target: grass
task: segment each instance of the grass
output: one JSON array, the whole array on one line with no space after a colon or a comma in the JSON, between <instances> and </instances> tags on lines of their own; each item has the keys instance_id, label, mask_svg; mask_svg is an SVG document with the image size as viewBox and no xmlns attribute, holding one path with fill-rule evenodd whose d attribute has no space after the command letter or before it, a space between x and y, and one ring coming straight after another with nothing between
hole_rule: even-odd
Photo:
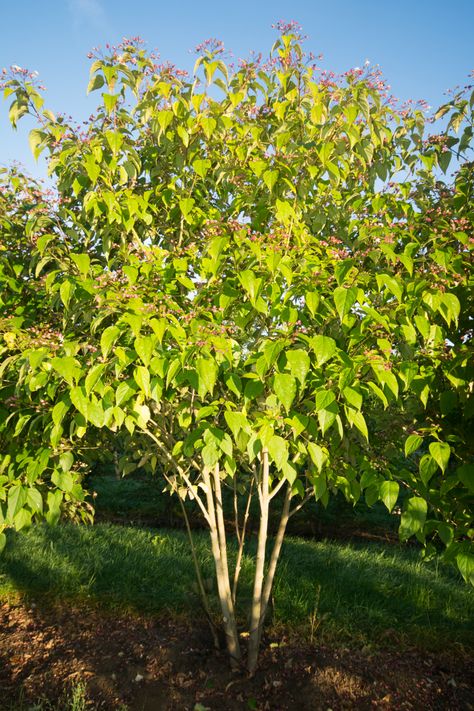
<instances>
[{"instance_id":1,"label":"grass","mask_svg":"<svg viewBox=\"0 0 474 711\"><path fill-rule=\"evenodd\" d=\"M377 645L389 629L403 643L420 645L433 650L456 644L474 646L474 591L465 585L451 569L423 563L415 550L392 545L319 542L290 538L285 543L274 593L273 622L314 635L339 641ZM92 527L63 525L53 528L38 526L21 533L10 532L7 547L0 559L0 599L18 595L34 598L46 597L51 600L90 601L112 609L127 609L146 614L196 614L196 598L193 569L186 536L183 532L99 524ZM241 622L245 625L246 603L250 598L253 563L248 554L243 564L241 597L243 604L239 611ZM213 567L206 532L196 532L198 554L206 577L213 580Z\"/></svg>"},{"instance_id":2,"label":"grass","mask_svg":"<svg viewBox=\"0 0 474 711\"><path fill-rule=\"evenodd\" d=\"M94 505L98 520L107 520L144 523L151 526L171 528L185 528L180 506L176 497L163 492L163 481L159 478L148 475L133 474L123 478L117 478L105 468L98 473L89 476L85 484L89 491L95 492ZM289 522L289 533L296 535L333 537L334 532L340 533L344 528L351 531L362 530L368 533L395 533L398 525L398 517L389 514L385 506L379 502L369 509L362 500L354 508L341 494L331 498L326 508L312 500L295 516ZM195 503L186 501L188 513L197 525L201 522L199 510ZM256 529L259 517L258 502L256 497L250 509L250 524ZM277 529L279 518L279 505L272 507L270 526L273 530ZM224 489L224 502L226 510L233 511L232 494L228 489ZM241 496L240 505L245 506L245 499Z\"/></svg>"},{"instance_id":3,"label":"grass","mask_svg":"<svg viewBox=\"0 0 474 711\"><path fill-rule=\"evenodd\" d=\"M70 690L64 693L57 703L54 703L45 698L37 700L33 703L26 701L20 697L19 701L9 706L7 711L85 711L90 708L87 696L85 684L79 683L72 686ZM122 707L123 711L126 711L125 707Z\"/></svg>"},{"instance_id":4,"label":"grass","mask_svg":"<svg viewBox=\"0 0 474 711\"><path fill-rule=\"evenodd\" d=\"M140 520L156 521L168 527L173 525L175 517L181 522L180 508L178 501L167 493L163 493L163 480L149 476L131 475L120 479L106 472L88 477L85 485L88 490L95 492L94 507L98 516Z\"/></svg>"}]
</instances>

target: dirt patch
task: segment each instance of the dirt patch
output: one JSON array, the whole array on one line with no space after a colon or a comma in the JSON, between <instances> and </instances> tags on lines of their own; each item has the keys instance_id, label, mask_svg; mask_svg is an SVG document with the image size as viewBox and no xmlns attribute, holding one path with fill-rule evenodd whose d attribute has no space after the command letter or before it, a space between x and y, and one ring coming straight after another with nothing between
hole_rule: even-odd
<instances>
[{"instance_id":1,"label":"dirt patch","mask_svg":"<svg viewBox=\"0 0 474 711\"><path fill-rule=\"evenodd\" d=\"M309 644L283 636L266 638L258 674L252 680L244 673L230 673L225 654L213 650L207 628L175 620L155 620L121 613L115 615L94 608L5 603L0 606L0 709L10 709L20 696L31 703L42 697L58 700L67 688L80 681L86 684L90 708L138 711L205 710L234 711L248 709L282 711L296 708L308 711L350 709L432 709L460 711L474 709L474 673L469 656L461 653L437 656L412 649L401 652L391 649L388 636L386 649L352 649Z\"/></svg>"}]
</instances>

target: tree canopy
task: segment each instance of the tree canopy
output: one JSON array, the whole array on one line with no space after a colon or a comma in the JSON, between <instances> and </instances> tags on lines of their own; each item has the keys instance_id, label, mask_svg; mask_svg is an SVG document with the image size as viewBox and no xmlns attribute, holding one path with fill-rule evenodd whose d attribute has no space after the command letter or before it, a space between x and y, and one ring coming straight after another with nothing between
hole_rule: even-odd
<instances>
[{"instance_id":1,"label":"tree canopy","mask_svg":"<svg viewBox=\"0 0 474 711\"><path fill-rule=\"evenodd\" d=\"M81 482L88 465L119 440L124 474L140 466L164 478L170 491L197 502L210 531L229 654L235 662L241 658L234 610L240 561L229 575L222 487L259 500L261 515L250 626L249 669L255 670L258 646L287 520L311 496L324 504L339 491L350 501L383 502L390 511L401 501L400 537L416 536L430 555L441 546L466 579L474 583L472 423L473 415L472 303L473 193L472 135L474 94L458 93L437 112L437 135L420 107L398 108L390 99L381 76L367 68L350 70L340 77L321 72L304 52L297 27L285 25L265 62L258 57L231 68L219 43L203 44L192 76L157 61L135 40L94 58L88 90L102 92L96 114L79 127L46 109L34 77L17 68L4 82L13 127L25 113L37 118L29 139L34 155L45 153L53 186L49 192L15 170L3 171L0 195L0 392L0 542L7 527L22 528L43 517L54 523L64 514L89 520L91 513ZM270 556L266 553L269 506L276 500L281 507L281 522ZM236 517L236 534L243 550L246 523Z\"/></svg>"}]
</instances>

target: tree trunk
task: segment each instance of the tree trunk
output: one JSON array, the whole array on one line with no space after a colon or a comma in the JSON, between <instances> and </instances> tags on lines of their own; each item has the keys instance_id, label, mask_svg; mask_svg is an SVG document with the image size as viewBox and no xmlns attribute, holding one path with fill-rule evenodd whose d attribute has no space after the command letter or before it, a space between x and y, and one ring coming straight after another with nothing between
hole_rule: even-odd
<instances>
[{"instance_id":1,"label":"tree trunk","mask_svg":"<svg viewBox=\"0 0 474 711\"><path fill-rule=\"evenodd\" d=\"M228 570L224 565L222 550L224 550L224 560L227 559L225 542L220 539L214 498L211 479L208 472L204 472L203 477L206 488L206 493L208 508L211 545L215 564L219 599L221 607L223 624L226 637L226 644L230 659L231 666L234 670L239 667L239 663L241 658L241 654L233 604L230 590L230 586Z\"/></svg>"},{"instance_id":2,"label":"tree trunk","mask_svg":"<svg viewBox=\"0 0 474 711\"><path fill-rule=\"evenodd\" d=\"M259 649L260 635L259 633L262 610L262 594L264 579L266 547L268 532L268 519L270 498L269 495L269 469L268 452L265 448L262 452L261 480L259 493L261 514L258 538L255 576L252 603L249 636L248 661L248 670L252 675L256 670Z\"/></svg>"},{"instance_id":3,"label":"tree trunk","mask_svg":"<svg viewBox=\"0 0 474 711\"><path fill-rule=\"evenodd\" d=\"M260 646L261 637L268 605L273 587L274 578L279 558L290 513L291 489L291 485L288 485L285 497L283 508L280 519L279 526L274 542L269 565L265 580L262 597L262 604L260 621L258 635L258 646Z\"/></svg>"}]
</instances>

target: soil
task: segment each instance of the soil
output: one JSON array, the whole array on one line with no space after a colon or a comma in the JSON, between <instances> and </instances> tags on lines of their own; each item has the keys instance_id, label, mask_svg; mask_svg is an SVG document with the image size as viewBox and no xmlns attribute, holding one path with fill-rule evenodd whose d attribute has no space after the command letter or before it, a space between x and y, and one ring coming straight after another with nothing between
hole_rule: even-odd
<instances>
[{"instance_id":1,"label":"soil","mask_svg":"<svg viewBox=\"0 0 474 711\"><path fill-rule=\"evenodd\" d=\"M3 603L0 607L0 709L11 709L21 696L25 707L41 698L57 701L64 698L64 692L78 682L86 684L89 709L132 711L284 710L395 709L470 711L474 709L474 672L470 656L462 649L435 655L412 648L400 651L389 630L379 647L348 648L332 646L275 633L264 640L259 670L253 679L244 672L230 672L224 652L214 650L206 627L175 619L154 619L122 613L113 613L87 606L43 605L30 602Z\"/></svg>"}]
</instances>

